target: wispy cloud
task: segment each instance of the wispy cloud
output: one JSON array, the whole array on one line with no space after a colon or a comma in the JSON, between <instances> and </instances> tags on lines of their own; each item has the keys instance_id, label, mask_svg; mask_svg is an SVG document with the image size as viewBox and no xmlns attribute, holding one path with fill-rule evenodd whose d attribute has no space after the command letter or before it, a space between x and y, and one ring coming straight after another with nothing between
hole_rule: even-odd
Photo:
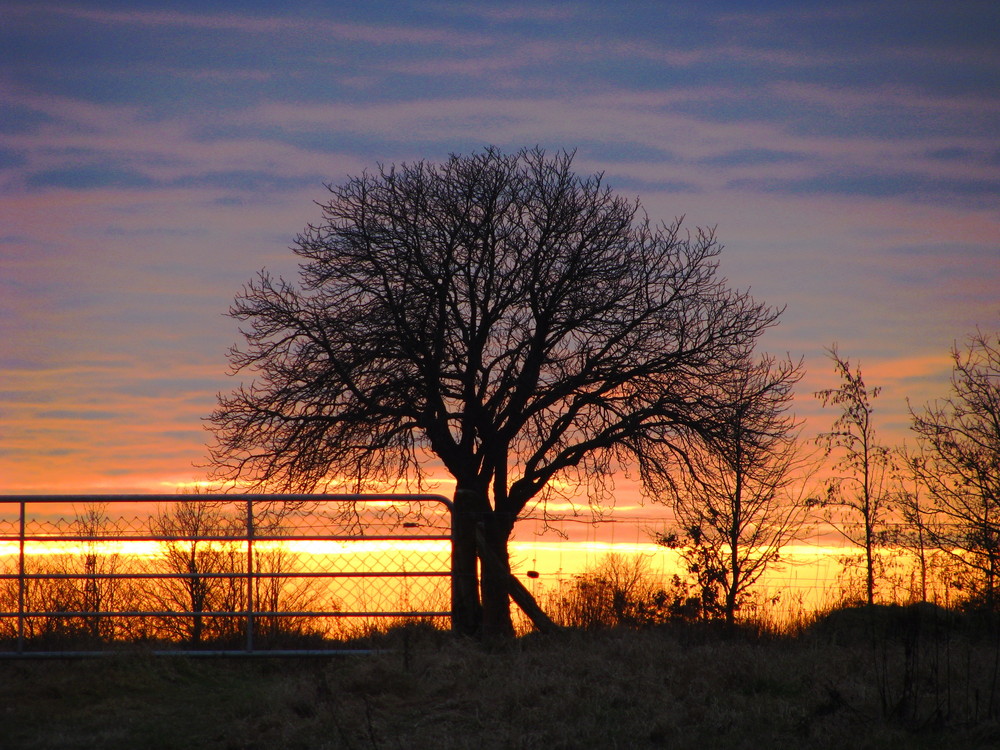
<instances>
[{"instance_id":1,"label":"wispy cloud","mask_svg":"<svg viewBox=\"0 0 1000 750\"><path fill-rule=\"evenodd\" d=\"M430 2L426 5L447 16L466 16L489 20L506 22L537 21L547 22L556 21L567 21L580 15L582 7L563 3L548 3L544 2L526 3L486 4L473 2L447 3Z\"/></svg>"},{"instance_id":2,"label":"wispy cloud","mask_svg":"<svg viewBox=\"0 0 1000 750\"><path fill-rule=\"evenodd\" d=\"M379 45L408 44L462 46L482 44L485 40L483 36L469 32L459 33L427 27L404 27L389 23L369 24L333 21L320 17L303 17L296 15L279 15L257 16L240 12L222 13L198 13L144 9L120 11L61 5L31 4L15 4L5 12L24 17L60 17L104 25L200 30L214 32L236 32L244 34L277 36L293 39L324 37L332 40L347 40Z\"/></svg>"},{"instance_id":3,"label":"wispy cloud","mask_svg":"<svg viewBox=\"0 0 1000 750\"><path fill-rule=\"evenodd\" d=\"M324 181L337 182L379 162L438 158L484 146L574 148L580 172L604 172L607 185L641 199L654 220L686 215L689 224L716 225L726 248L721 264L732 283L787 309L783 324L767 335L769 349L807 353L815 383L825 377L821 346L837 340L884 384L893 424L905 422L905 395L921 401L943 384L946 348L972 325L999 325L995 290L1000 287L1000 173L997 15L987 3L938 4L930 2L773 5L738 12L709 3L353 3L333 12L321 4L272 5L253 12L227 1L198 9L140 0L134 4L7 2L2 12L0 179L4 215L0 239L0 379L3 389L0 472L5 488L51 489L73 475L92 486L161 488L160 481L190 481L204 449L194 438L217 390L226 389L225 351L238 334L224 313L234 293L262 265L292 277L298 269L287 243L317 212Z\"/></svg>"},{"instance_id":4,"label":"wispy cloud","mask_svg":"<svg viewBox=\"0 0 1000 750\"><path fill-rule=\"evenodd\" d=\"M961 116L969 115L979 119L1000 113L1000 97L942 93L932 94L917 88L900 85L879 85L867 87L835 88L827 85L799 82L784 82L773 86L776 93L782 97L799 103L820 105L830 110L847 110L865 112L890 107L928 112L938 112Z\"/></svg>"}]
</instances>

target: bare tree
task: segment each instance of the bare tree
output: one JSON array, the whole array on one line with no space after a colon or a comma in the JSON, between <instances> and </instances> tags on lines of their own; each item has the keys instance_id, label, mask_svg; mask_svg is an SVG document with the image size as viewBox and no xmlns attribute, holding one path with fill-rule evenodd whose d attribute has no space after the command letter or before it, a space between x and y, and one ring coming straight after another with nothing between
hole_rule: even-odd
<instances>
[{"instance_id":1,"label":"bare tree","mask_svg":"<svg viewBox=\"0 0 1000 750\"><path fill-rule=\"evenodd\" d=\"M75 524L82 539L82 549L81 560L84 577L80 582L81 611L93 614L87 620L87 628L94 641L110 636L113 624L110 618L102 617L101 613L110 608L110 600L113 594L112 588L118 582L113 579L107 579L103 576L117 567L118 554L108 555L102 553L99 543L95 540L108 533L110 524L105 503L90 503L76 514Z\"/></svg>"},{"instance_id":2,"label":"bare tree","mask_svg":"<svg viewBox=\"0 0 1000 750\"><path fill-rule=\"evenodd\" d=\"M952 350L951 396L927 405L920 413L911 408L912 428L918 438L918 450L908 455L908 465L925 495L922 503L910 508L910 519L917 523L923 543L949 555L967 574L961 582L971 602L994 610L1000 603L1000 423L1000 337L987 335L977 330L960 349L956 343Z\"/></svg>"},{"instance_id":3,"label":"bare tree","mask_svg":"<svg viewBox=\"0 0 1000 750\"><path fill-rule=\"evenodd\" d=\"M74 582L78 589L80 611L90 614L86 618L86 629L91 638L97 641L112 641L125 630L136 625L135 619L122 616L110 616L109 612L131 610L138 596L134 584L126 575L126 558L105 541L100 540L119 536L120 532L108 514L107 503L86 503L76 514L74 525L81 539L81 550L77 563L84 578Z\"/></svg>"},{"instance_id":4,"label":"bare tree","mask_svg":"<svg viewBox=\"0 0 1000 750\"><path fill-rule=\"evenodd\" d=\"M764 357L753 367L737 372L727 386L728 396L721 420L722 431L713 438L692 447L684 482L678 486L673 503L678 530L658 536L658 542L680 551L689 571L697 580L704 612L721 614L731 626L750 589L768 569L779 563L782 548L799 533L806 510L800 494L792 491L793 480L801 487L805 486L807 464L797 448L795 419L787 413L793 397L793 388L802 376L802 363Z\"/></svg>"},{"instance_id":5,"label":"bare tree","mask_svg":"<svg viewBox=\"0 0 1000 750\"><path fill-rule=\"evenodd\" d=\"M207 635L219 635L221 631L233 631L232 617L223 618L211 615L212 611L237 611L245 607L245 570L240 567L242 556L231 541L227 541L233 521L224 515L215 503L191 499L160 510L151 521L151 530L161 538L162 556L156 560L156 566L183 577L164 579L151 595L168 611L183 611L192 613L182 621L169 617L163 625L171 635L182 637L195 646Z\"/></svg>"},{"instance_id":6,"label":"bare tree","mask_svg":"<svg viewBox=\"0 0 1000 750\"><path fill-rule=\"evenodd\" d=\"M919 595L919 601L927 603L930 589L929 574L934 552L928 530L934 522L934 514L928 503L913 469L914 462L921 463L918 457L912 455L904 445L899 451L898 458L899 463L910 470L909 474L915 480L912 488L900 487L895 503L900 512L901 522L892 541L911 555L916 567L915 572L917 577L912 590L912 595Z\"/></svg>"},{"instance_id":7,"label":"bare tree","mask_svg":"<svg viewBox=\"0 0 1000 750\"><path fill-rule=\"evenodd\" d=\"M293 250L302 260L300 286L262 272L235 301L230 314L246 324L247 347L230 351L232 369L254 374L255 380L221 399L211 419L217 437L211 455L217 478L276 489L315 491L356 476L369 480L422 480L428 465L443 466L455 479L455 624L460 631L511 634L507 543L519 514L556 492L554 478L600 505L610 492L608 478L625 466L633 466L654 490L669 474L679 437L715 431L726 396L717 385L748 364L759 335L778 320L779 311L758 303L717 276L718 244L711 230L685 234L679 222L655 227L639 207L604 187L601 176L581 178L572 171L572 154L547 155L537 148L509 155L492 148L437 164L422 162L382 168L328 188L332 197L322 205L323 221L297 237ZM476 557L484 559L481 581Z\"/></svg>"},{"instance_id":8,"label":"bare tree","mask_svg":"<svg viewBox=\"0 0 1000 750\"><path fill-rule=\"evenodd\" d=\"M299 557L284 546L270 546L264 550L256 549L254 555L254 578L253 591L255 615L253 621L255 644L267 639L273 643L284 637L304 636L320 632L308 615L290 614L294 612L305 612L318 606L320 599L319 593L313 589L313 581L296 576Z\"/></svg>"},{"instance_id":9,"label":"bare tree","mask_svg":"<svg viewBox=\"0 0 1000 750\"><path fill-rule=\"evenodd\" d=\"M841 356L834 345L828 353L841 380L839 388L818 391L815 395L825 406L835 406L842 409L831 431L821 434L817 440L829 454L839 454L832 468L837 474L828 480L825 497L819 503L828 510L827 520L848 541L862 548L865 554L866 596L869 605L874 603L876 586L877 549L884 544L887 532L886 521L891 509L891 476L894 465L893 456L889 449L879 443L872 418L873 410L872 402L880 393L881 387L866 388L859 366L852 371L849 361Z\"/></svg>"}]
</instances>

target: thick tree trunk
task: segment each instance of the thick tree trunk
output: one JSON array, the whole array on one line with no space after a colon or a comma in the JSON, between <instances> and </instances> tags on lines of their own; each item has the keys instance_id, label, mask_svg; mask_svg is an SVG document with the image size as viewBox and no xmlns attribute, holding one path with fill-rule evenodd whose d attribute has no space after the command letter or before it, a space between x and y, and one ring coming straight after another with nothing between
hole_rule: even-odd
<instances>
[{"instance_id":1,"label":"thick tree trunk","mask_svg":"<svg viewBox=\"0 0 1000 750\"><path fill-rule=\"evenodd\" d=\"M538 605L530 591L511 573L507 575L508 592L509 598L517 604L540 632L547 633L559 632L560 628ZM480 559L483 565L497 572L498 577L505 566L500 561L495 552L489 547L482 526L477 535ZM498 628L496 632L503 634L504 628Z\"/></svg>"},{"instance_id":2,"label":"thick tree trunk","mask_svg":"<svg viewBox=\"0 0 1000 750\"><path fill-rule=\"evenodd\" d=\"M491 640L513 637L514 631L510 608L510 573L508 543L513 524L496 513L492 513L486 520L482 527L482 536L486 549L480 551L481 557L488 555L493 559L484 562L481 568L481 589L483 609L483 638Z\"/></svg>"},{"instance_id":3,"label":"thick tree trunk","mask_svg":"<svg viewBox=\"0 0 1000 750\"><path fill-rule=\"evenodd\" d=\"M528 590L510 572L508 542L515 522L512 517L492 510L482 493L472 490L456 489L453 520L453 631L460 634L481 637L487 640L506 639L514 635L511 613L511 598L515 600L541 632L558 631L558 626L539 608Z\"/></svg>"},{"instance_id":4,"label":"thick tree trunk","mask_svg":"<svg viewBox=\"0 0 1000 750\"><path fill-rule=\"evenodd\" d=\"M475 491L457 490L454 499L454 511L452 520L453 540L452 567L452 628L458 635L477 636L481 629L483 613L479 592L479 581L476 533L478 524L483 516Z\"/></svg>"}]
</instances>

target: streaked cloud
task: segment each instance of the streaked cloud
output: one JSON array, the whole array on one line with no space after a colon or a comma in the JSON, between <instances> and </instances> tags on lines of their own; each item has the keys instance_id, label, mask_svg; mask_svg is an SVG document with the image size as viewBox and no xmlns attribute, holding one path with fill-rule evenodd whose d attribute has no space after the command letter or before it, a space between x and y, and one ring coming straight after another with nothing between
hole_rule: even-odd
<instances>
[{"instance_id":1,"label":"streaked cloud","mask_svg":"<svg viewBox=\"0 0 1000 750\"><path fill-rule=\"evenodd\" d=\"M786 309L783 325L766 336L770 350L806 354L809 370L799 408L819 426L824 418L809 395L829 380L822 349L835 341L883 386L884 421L899 436L905 431L906 398L925 401L947 384L947 348L976 325L1000 329L1000 78L1000 15L988 2L765 3L735 12L732 3L406 3L378 0L331 9L315 4L258 5L139 2L79 3L7 3L0 13L0 207L0 491L79 488L152 489L196 481L204 449L197 437L217 391L227 389L225 350L239 335L224 313L234 294L262 265L294 277L290 238L317 215L324 185L384 162L440 158L491 144L575 149L578 170L604 173L608 185L642 201L652 218L716 226L725 249L721 268L733 284Z\"/></svg>"},{"instance_id":2,"label":"streaked cloud","mask_svg":"<svg viewBox=\"0 0 1000 750\"><path fill-rule=\"evenodd\" d=\"M112 11L99 8L39 3L27 4L14 3L7 10L10 14L29 19L44 17L49 24L54 19L63 18L103 25L209 31L215 33L232 33L300 38L323 38L331 41L340 39L382 45L390 45L402 43L464 45L482 43L485 39L473 33L457 35L427 27L417 28L386 23L368 24L329 20L321 17L305 17L249 14L238 11L223 13L190 12L141 8L138 4L128 11Z\"/></svg>"}]
</instances>

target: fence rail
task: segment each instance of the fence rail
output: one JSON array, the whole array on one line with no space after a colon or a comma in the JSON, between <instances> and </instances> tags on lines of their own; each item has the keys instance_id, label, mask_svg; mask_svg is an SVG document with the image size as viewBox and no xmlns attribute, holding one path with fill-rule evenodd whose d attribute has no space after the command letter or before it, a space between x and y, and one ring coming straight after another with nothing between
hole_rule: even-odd
<instances>
[{"instance_id":1,"label":"fence rail","mask_svg":"<svg viewBox=\"0 0 1000 750\"><path fill-rule=\"evenodd\" d=\"M163 653L214 654L334 653L342 650L345 641L401 619L430 618L448 623L452 614L452 554L451 504L444 496L423 494L349 495L92 495L0 496L0 657L106 654L125 645Z\"/></svg>"}]
</instances>

